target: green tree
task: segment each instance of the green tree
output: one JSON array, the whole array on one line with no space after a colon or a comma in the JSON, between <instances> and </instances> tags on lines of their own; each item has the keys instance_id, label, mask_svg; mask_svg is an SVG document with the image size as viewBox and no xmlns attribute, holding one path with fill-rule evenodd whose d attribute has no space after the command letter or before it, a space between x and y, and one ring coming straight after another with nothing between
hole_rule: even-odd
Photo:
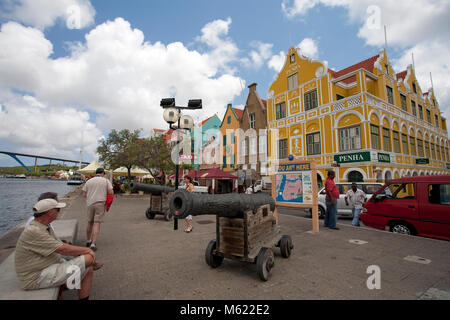
<instances>
[{"instance_id":1,"label":"green tree","mask_svg":"<svg viewBox=\"0 0 450 320\"><path fill-rule=\"evenodd\" d=\"M131 181L131 168L138 164L139 146L139 135L142 131L138 129L133 131L126 129L117 132L114 128L109 134L106 140L102 138L99 142L100 144L97 149L100 161L108 165L113 169L121 167L126 167L128 171L128 181Z\"/></svg>"},{"instance_id":2,"label":"green tree","mask_svg":"<svg viewBox=\"0 0 450 320\"><path fill-rule=\"evenodd\" d=\"M175 166L171 159L171 150L165 142L163 137L154 137L152 138L142 139L137 143L137 147L139 151L138 159L137 164L141 167L146 169L156 178L161 172L161 178L156 180L161 184L164 184L166 174L171 174L174 170Z\"/></svg>"}]
</instances>

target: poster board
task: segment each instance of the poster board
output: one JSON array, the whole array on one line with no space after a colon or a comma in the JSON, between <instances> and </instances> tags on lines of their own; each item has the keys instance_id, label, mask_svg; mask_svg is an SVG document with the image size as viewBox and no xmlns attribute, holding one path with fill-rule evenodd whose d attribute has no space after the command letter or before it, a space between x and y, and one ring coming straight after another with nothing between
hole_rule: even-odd
<instances>
[{"instance_id":1,"label":"poster board","mask_svg":"<svg viewBox=\"0 0 450 320\"><path fill-rule=\"evenodd\" d=\"M276 204L276 210L275 214L278 223L278 207L284 207L304 209L311 209L312 213L312 232L319 232L318 205L318 197L317 174L316 165L314 161L307 161L295 159L291 161L282 161L274 165L271 176L272 186L272 195Z\"/></svg>"}]
</instances>

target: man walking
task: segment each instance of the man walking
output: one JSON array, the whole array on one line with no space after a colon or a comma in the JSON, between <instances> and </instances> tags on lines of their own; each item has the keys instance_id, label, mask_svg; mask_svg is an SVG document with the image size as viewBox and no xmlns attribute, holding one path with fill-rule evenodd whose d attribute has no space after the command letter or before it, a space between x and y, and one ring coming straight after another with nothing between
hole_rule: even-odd
<instances>
[{"instance_id":1,"label":"man walking","mask_svg":"<svg viewBox=\"0 0 450 320\"><path fill-rule=\"evenodd\" d=\"M339 197L339 191L336 185L333 181L335 177L335 171L328 171L328 176L326 180L325 186L326 198L326 207L327 209L325 214L324 223L324 227L329 227L330 229L339 230L336 226L337 220L337 205Z\"/></svg>"},{"instance_id":2,"label":"man walking","mask_svg":"<svg viewBox=\"0 0 450 320\"><path fill-rule=\"evenodd\" d=\"M96 171L96 176L86 182L82 189L83 195L86 199L88 220L87 229L87 241L86 246L91 248L93 251L97 251L96 241L100 231L100 225L103 221L105 213L105 207L108 194L113 195L113 187L109 180L104 178L105 172L103 168L98 168Z\"/></svg>"},{"instance_id":3,"label":"man walking","mask_svg":"<svg viewBox=\"0 0 450 320\"><path fill-rule=\"evenodd\" d=\"M357 188L357 184L356 183L352 183L351 189L348 191L345 197L345 201L347 206L349 206L349 200L352 207L353 220L352 223L353 226L360 226L359 217L361 213L364 204L366 200L366 194L361 190Z\"/></svg>"}]
</instances>

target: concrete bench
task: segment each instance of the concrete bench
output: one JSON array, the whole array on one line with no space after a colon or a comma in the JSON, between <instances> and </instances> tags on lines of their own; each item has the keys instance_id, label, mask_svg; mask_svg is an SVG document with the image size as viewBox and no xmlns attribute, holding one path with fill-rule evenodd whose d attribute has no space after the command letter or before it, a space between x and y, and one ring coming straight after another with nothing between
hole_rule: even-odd
<instances>
[{"instance_id":1,"label":"concrete bench","mask_svg":"<svg viewBox=\"0 0 450 320\"><path fill-rule=\"evenodd\" d=\"M78 221L76 220L56 220L52 222L52 225L55 231L56 236L64 242L68 243L69 244L74 244L76 240L78 229Z\"/></svg>"},{"instance_id":2,"label":"concrete bench","mask_svg":"<svg viewBox=\"0 0 450 320\"><path fill-rule=\"evenodd\" d=\"M45 289L25 291L20 288L20 283L17 277L15 270L15 253L13 252L0 266L0 300L57 300L59 292L59 287Z\"/></svg>"},{"instance_id":3,"label":"concrete bench","mask_svg":"<svg viewBox=\"0 0 450 320\"><path fill-rule=\"evenodd\" d=\"M0 264L0 300L54 300L58 299L59 287L45 289L25 291L20 288L20 282L17 277L15 270L15 253L13 252L7 259ZM69 244L74 244L76 240L78 224L77 220L55 220L52 224L58 238Z\"/></svg>"}]
</instances>

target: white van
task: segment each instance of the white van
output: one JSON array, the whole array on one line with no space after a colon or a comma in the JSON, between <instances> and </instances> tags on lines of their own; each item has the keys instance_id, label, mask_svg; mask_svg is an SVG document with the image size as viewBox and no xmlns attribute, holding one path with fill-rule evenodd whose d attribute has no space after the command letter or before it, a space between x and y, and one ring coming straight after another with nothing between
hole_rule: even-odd
<instances>
[{"instance_id":1,"label":"white van","mask_svg":"<svg viewBox=\"0 0 450 320\"><path fill-rule=\"evenodd\" d=\"M345 202L345 195L351 188L352 182L346 183L336 183L340 194L338 202L337 211L337 215L343 217L352 217L352 210L351 205L347 206ZM357 185L358 188L366 193L366 199L369 200L374 193L380 189L384 185L381 183L366 183L358 182ZM319 192L318 196L319 208L319 218L323 218L325 216L326 208L326 197L325 188L323 187Z\"/></svg>"}]
</instances>

